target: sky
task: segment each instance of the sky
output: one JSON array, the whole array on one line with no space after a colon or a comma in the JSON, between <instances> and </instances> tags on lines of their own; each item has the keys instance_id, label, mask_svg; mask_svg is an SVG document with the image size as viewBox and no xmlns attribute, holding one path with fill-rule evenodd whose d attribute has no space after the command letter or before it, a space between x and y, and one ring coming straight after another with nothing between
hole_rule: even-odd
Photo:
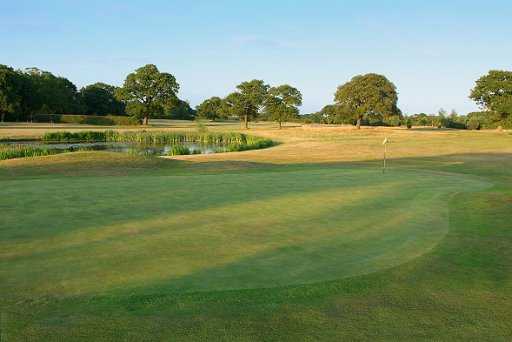
<instances>
[{"instance_id":1,"label":"sky","mask_svg":"<svg viewBox=\"0 0 512 342\"><path fill-rule=\"evenodd\" d=\"M236 85L245 80L262 79L272 85L289 84L298 88L303 94L302 113L313 112L332 102L336 88L358 74L377 73L385 75L396 85L399 93L399 106L404 113L435 113L441 108L466 113L478 108L468 97L475 80L492 69L512 69L512 1L437 0L281 1L277 0L201 1L129 0L121 1L73 0L51 1L0 0L0 63L17 68L36 67L67 78L79 87L99 81L120 86L127 74L148 63L155 64L162 71L173 73L180 85L179 96L194 106L210 96L224 96L233 91Z\"/></svg>"}]
</instances>

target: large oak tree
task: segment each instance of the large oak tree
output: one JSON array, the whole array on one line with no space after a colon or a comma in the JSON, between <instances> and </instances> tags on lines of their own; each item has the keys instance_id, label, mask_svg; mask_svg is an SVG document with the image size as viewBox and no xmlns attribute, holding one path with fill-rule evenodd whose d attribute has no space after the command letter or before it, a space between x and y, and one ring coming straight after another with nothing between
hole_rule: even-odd
<instances>
[{"instance_id":1,"label":"large oak tree","mask_svg":"<svg viewBox=\"0 0 512 342\"><path fill-rule=\"evenodd\" d=\"M142 121L146 126L149 122L149 118L155 115L163 113L165 107L169 106L178 101L177 94L179 86L174 76L168 73L160 72L156 66L152 64L148 64L138 69L134 72L128 75L122 87L117 93L117 98L125 102L127 106L126 109L127 113Z\"/></svg>"},{"instance_id":2,"label":"large oak tree","mask_svg":"<svg viewBox=\"0 0 512 342\"><path fill-rule=\"evenodd\" d=\"M335 94L335 102L339 105L351 111L354 115L357 123L357 127L360 128L361 120L368 117L377 115L387 119L391 116L400 115L401 113L397 106L398 94L395 85L382 75L371 73L370 74L360 75L354 77L348 82L343 85L339 86Z\"/></svg>"}]
</instances>

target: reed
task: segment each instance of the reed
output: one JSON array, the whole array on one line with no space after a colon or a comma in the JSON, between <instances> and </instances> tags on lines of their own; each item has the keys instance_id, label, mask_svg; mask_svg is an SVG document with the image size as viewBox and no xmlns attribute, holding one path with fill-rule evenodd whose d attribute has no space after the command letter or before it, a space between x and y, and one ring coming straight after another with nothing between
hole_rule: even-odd
<instances>
[{"instance_id":1,"label":"reed","mask_svg":"<svg viewBox=\"0 0 512 342\"><path fill-rule=\"evenodd\" d=\"M43 140L47 142L114 142L127 143L150 146L159 145L177 145L183 143L193 143L219 145L225 147L227 151L241 151L264 148L273 146L276 143L269 139L232 132L228 133L194 132L167 132L155 131L151 132L145 131L120 132L109 130L101 132L88 131L80 132L53 132L47 133L43 136Z\"/></svg>"},{"instance_id":2,"label":"reed","mask_svg":"<svg viewBox=\"0 0 512 342\"><path fill-rule=\"evenodd\" d=\"M246 135L238 133L210 133L206 132L202 133L196 132L149 132L145 131L127 132L121 132L107 131L105 133L106 141L111 142L117 142L134 143L146 145L159 145L174 144L188 142L207 144L211 144L226 145L234 143L239 144L246 144L248 139Z\"/></svg>"},{"instance_id":3,"label":"reed","mask_svg":"<svg viewBox=\"0 0 512 342\"><path fill-rule=\"evenodd\" d=\"M59 151L53 151L49 149L45 148L31 146L21 145L7 145L3 146L0 146L0 160L5 160L9 159L31 157L44 156L59 153Z\"/></svg>"},{"instance_id":4,"label":"reed","mask_svg":"<svg viewBox=\"0 0 512 342\"><path fill-rule=\"evenodd\" d=\"M179 144L177 145L173 145L168 153L169 156L182 155L187 155L191 154L191 150L187 147Z\"/></svg>"},{"instance_id":5,"label":"reed","mask_svg":"<svg viewBox=\"0 0 512 342\"><path fill-rule=\"evenodd\" d=\"M109 131L102 132L94 131L73 132L59 131L57 132L48 132L43 135L42 140L46 142L99 142L106 141Z\"/></svg>"}]
</instances>

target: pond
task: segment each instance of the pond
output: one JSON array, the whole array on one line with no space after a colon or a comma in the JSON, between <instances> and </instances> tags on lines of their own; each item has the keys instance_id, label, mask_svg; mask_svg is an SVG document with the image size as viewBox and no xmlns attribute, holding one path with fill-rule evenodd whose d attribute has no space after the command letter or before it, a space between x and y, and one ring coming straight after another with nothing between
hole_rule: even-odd
<instances>
[{"instance_id":1,"label":"pond","mask_svg":"<svg viewBox=\"0 0 512 342\"><path fill-rule=\"evenodd\" d=\"M209 154L223 152L228 150L227 146L211 144L204 144L188 142L183 142L178 144L152 145L151 146L132 143L118 142L81 142L73 143L69 142L49 143L38 141L19 141L15 142L8 142L0 143L0 147L4 146L15 145L20 146L41 148L57 153L67 151L77 151L81 150L98 151L105 151L129 153L140 155L164 156L182 154Z\"/></svg>"}]
</instances>

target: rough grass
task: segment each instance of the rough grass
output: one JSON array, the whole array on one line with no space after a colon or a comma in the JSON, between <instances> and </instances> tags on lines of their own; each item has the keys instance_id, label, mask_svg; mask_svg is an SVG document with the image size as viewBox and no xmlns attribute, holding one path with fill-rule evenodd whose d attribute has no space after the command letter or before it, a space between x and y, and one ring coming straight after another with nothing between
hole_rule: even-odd
<instances>
[{"instance_id":1,"label":"rough grass","mask_svg":"<svg viewBox=\"0 0 512 342\"><path fill-rule=\"evenodd\" d=\"M512 232L510 222L512 207L512 179L511 136L492 132L368 130L293 128L280 131L263 128L257 134L284 142L271 149L203 156L183 156L181 160L147 159L105 152L86 152L0 162L0 175L2 220L0 226L0 290L2 294L2 340L334 340L511 340L512 328L509 317L512 310ZM390 170L382 175L379 160L382 136L392 135Z\"/></svg>"}]
</instances>

